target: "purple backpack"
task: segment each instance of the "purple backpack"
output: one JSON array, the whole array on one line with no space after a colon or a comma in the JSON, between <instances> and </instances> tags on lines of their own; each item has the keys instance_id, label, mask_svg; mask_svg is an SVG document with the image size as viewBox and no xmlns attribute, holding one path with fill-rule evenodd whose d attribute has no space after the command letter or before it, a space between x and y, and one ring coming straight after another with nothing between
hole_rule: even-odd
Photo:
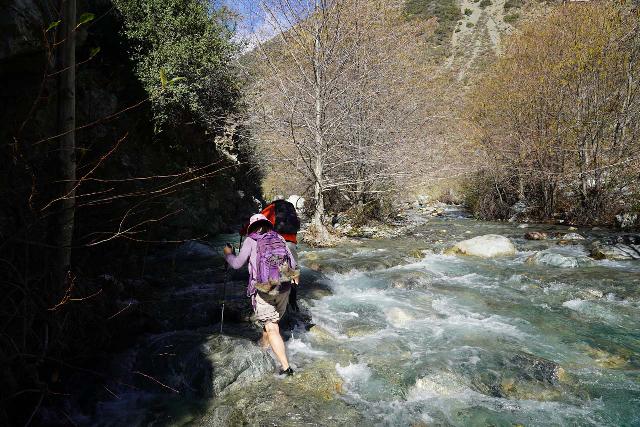
<instances>
[{"instance_id":1,"label":"purple backpack","mask_svg":"<svg viewBox=\"0 0 640 427\"><path fill-rule=\"evenodd\" d=\"M295 273L293 269L290 257L284 240L276 231L270 231L263 234L253 233L249 236L257 242L257 249L256 264L257 274L255 288L260 291L272 295L276 295L290 289L290 282Z\"/></svg>"}]
</instances>

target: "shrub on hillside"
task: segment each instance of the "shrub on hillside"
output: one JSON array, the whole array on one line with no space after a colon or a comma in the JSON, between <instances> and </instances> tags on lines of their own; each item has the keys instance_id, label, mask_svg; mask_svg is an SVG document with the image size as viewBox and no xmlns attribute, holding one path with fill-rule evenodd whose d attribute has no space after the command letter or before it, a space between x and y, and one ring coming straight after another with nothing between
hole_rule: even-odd
<instances>
[{"instance_id":1,"label":"shrub on hillside","mask_svg":"<svg viewBox=\"0 0 640 427\"><path fill-rule=\"evenodd\" d=\"M463 16L456 0L407 0L405 4L405 13L410 17L419 17L427 19L433 17L437 18L438 22L438 26L434 34L438 42L443 42L446 38L450 36L454 29L456 22Z\"/></svg>"},{"instance_id":2,"label":"shrub on hillside","mask_svg":"<svg viewBox=\"0 0 640 427\"><path fill-rule=\"evenodd\" d=\"M522 0L506 0L504 5L504 9L508 11L510 9L514 8L518 8L522 7Z\"/></svg>"},{"instance_id":3,"label":"shrub on hillside","mask_svg":"<svg viewBox=\"0 0 640 427\"><path fill-rule=\"evenodd\" d=\"M481 8L485 8L493 4L494 3L490 0L481 0L479 5Z\"/></svg>"},{"instance_id":4,"label":"shrub on hillside","mask_svg":"<svg viewBox=\"0 0 640 427\"><path fill-rule=\"evenodd\" d=\"M547 19L526 24L506 48L506 52L478 85L471 99L471 116L482 132L478 142L484 151L486 171L497 177L491 186L479 182L477 194L472 194L470 203L480 212L500 215L500 209L486 200L503 200L517 196L528 200L530 206L536 206L540 218L549 219L560 213L578 222L610 222L616 212L629 208L637 196L640 182L640 168L636 156L640 149L640 27L637 20L638 9L606 1L588 4L568 5L556 9Z\"/></svg>"},{"instance_id":5,"label":"shrub on hillside","mask_svg":"<svg viewBox=\"0 0 640 427\"><path fill-rule=\"evenodd\" d=\"M518 20L520 16L518 13L513 13L506 15L504 18L504 22L511 24L512 24Z\"/></svg>"}]
</instances>

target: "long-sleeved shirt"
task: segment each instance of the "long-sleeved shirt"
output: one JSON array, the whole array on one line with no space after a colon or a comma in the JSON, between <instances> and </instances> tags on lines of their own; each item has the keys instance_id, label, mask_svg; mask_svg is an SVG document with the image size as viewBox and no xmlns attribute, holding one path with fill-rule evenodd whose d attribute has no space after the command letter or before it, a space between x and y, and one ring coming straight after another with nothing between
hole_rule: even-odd
<instances>
[{"instance_id":1,"label":"long-sleeved shirt","mask_svg":"<svg viewBox=\"0 0 640 427\"><path fill-rule=\"evenodd\" d=\"M224 257L231 267L235 269L240 269L248 260L249 282L247 290L247 296L253 297L257 291L256 290L255 285L257 281L257 243L255 239L249 236L244 240L239 255L229 254ZM291 261L291 268L296 270L297 266L296 262L289 248L287 246L287 252Z\"/></svg>"}]
</instances>

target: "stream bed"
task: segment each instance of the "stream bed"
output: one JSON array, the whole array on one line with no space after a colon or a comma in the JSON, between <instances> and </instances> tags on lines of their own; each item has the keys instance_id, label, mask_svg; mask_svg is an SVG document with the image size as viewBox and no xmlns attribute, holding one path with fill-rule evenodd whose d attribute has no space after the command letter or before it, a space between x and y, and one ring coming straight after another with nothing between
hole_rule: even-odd
<instances>
[{"instance_id":1,"label":"stream bed","mask_svg":"<svg viewBox=\"0 0 640 427\"><path fill-rule=\"evenodd\" d=\"M330 249L299 248L303 271L300 298L301 311L285 320L288 354L297 375L291 378L278 378L273 358L254 345L258 333L248 325L243 277L234 277L225 290L229 309L222 335L214 322L219 309L221 273L201 259L182 269L165 299L155 310L192 313L197 321L169 322L164 332L145 337L136 348L118 356L113 372L128 372L138 386L133 390L116 383L109 388L118 398L106 396L99 404L91 425L358 425L529 426L548 425L639 426L640 418L640 261L587 260L589 242L615 234L605 230L578 229L586 239L559 243L558 239L530 241L522 237L527 230L568 233L567 227L486 222L472 220L453 210L443 217L419 219L400 237L374 240L361 239ZM491 258L443 254L454 243L487 233L509 237L518 250L513 255ZM533 256L540 252L556 254L575 263L531 262ZM222 236L212 244L218 249L229 236Z\"/></svg>"}]
</instances>

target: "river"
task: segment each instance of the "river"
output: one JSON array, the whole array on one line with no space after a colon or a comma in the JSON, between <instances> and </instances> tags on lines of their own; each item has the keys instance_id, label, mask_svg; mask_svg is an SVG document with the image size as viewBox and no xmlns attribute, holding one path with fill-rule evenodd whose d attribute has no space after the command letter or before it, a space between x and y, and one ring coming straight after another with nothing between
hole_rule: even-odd
<instances>
[{"instance_id":1,"label":"river","mask_svg":"<svg viewBox=\"0 0 640 427\"><path fill-rule=\"evenodd\" d=\"M216 325L206 325L206 316L201 322L173 323L164 332L145 337L135 348L118 356L115 373L142 372L165 386L137 375L137 389L111 384L117 398L104 395L90 424L104 425L368 425L523 426L549 425L640 426L640 261L587 260L571 268L532 263L527 259L543 250L570 259L585 260L589 241L614 234L607 230L577 229L587 239L559 245L557 239L530 241L523 238L525 230L568 233L567 226L532 225L525 229L517 224L476 221L452 209L443 218L413 218L415 224L401 237L375 240L361 239L328 249L299 248L304 268L300 302L303 313L289 319L287 349L297 374L292 378L277 378L271 356L263 354L251 341L257 336L243 322L242 279L237 277L227 285L230 315L221 336ZM220 272L201 260L180 271L158 310L217 311L218 304L198 308L197 301L220 299ZM445 249L462 240L489 233L509 237L518 249L515 255L487 259L443 254ZM212 243L217 247L233 236L222 236ZM173 357L161 359L164 347Z\"/></svg>"}]
</instances>

